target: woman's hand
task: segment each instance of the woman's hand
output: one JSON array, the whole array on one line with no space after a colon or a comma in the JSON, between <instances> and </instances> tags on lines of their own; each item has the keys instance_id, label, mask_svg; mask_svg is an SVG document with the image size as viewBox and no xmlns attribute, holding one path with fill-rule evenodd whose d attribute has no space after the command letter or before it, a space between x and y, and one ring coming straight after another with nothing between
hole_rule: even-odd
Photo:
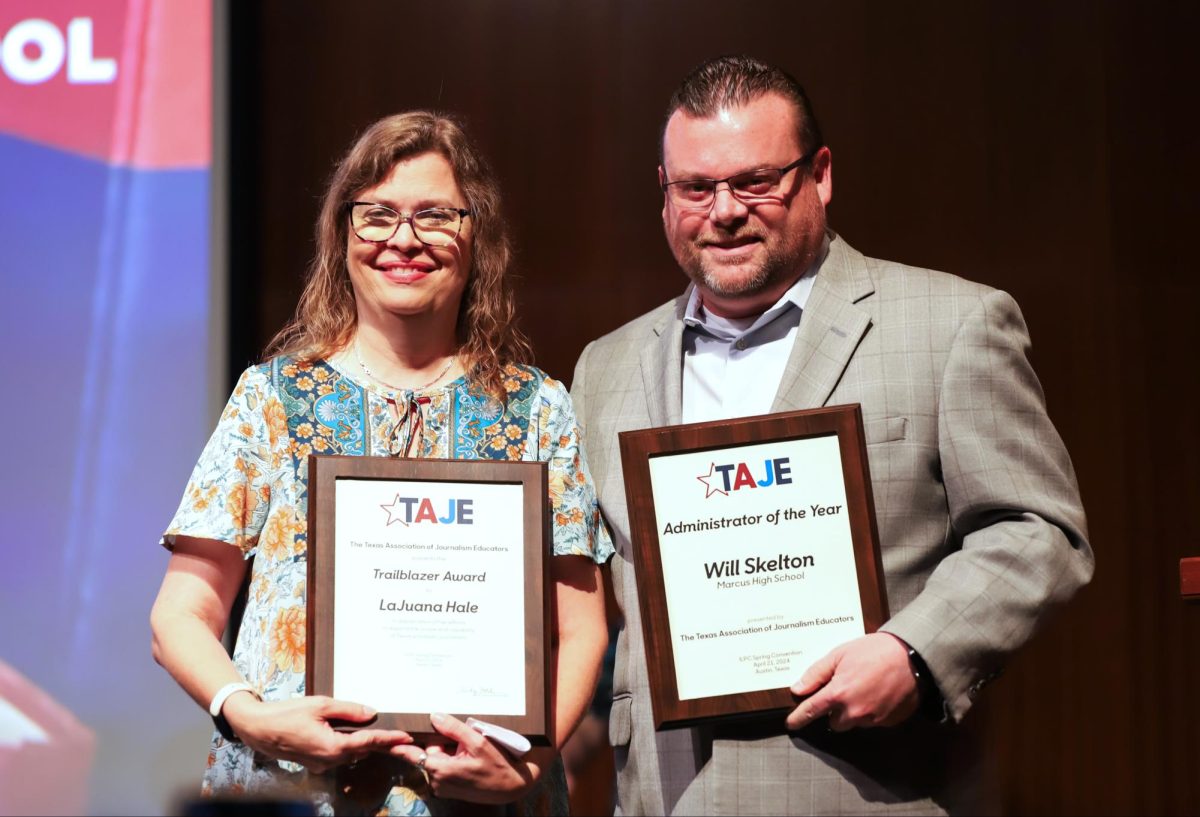
<instances>
[{"instance_id":1,"label":"woman's hand","mask_svg":"<svg viewBox=\"0 0 1200 817\"><path fill-rule=\"evenodd\" d=\"M424 769L435 796L487 804L499 804L513 802L528 792L536 782L539 772L537 765L514 757L488 739L453 716L433 714L430 719L435 731L453 741L452 746L430 745L424 749L414 745L402 745L391 748L391 754ZM423 754L426 758L422 767L420 760Z\"/></svg>"},{"instance_id":2,"label":"woman's hand","mask_svg":"<svg viewBox=\"0 0 1200 817\"><path fill-rule=\"evenodd\" d=\"M346 733L336 731L330 724L331 720L360 724L370 723L376 716L374 710L362 705L319 696L304 697L283 701L260 701L248 694L234 694L226 702L222 712L239 739L256 751L272 758L298 762L316 774L337 766L359 761L372 752L386 752L413 741L408 733L397 730L367 729Z\"/></svg>"}]
</instances>

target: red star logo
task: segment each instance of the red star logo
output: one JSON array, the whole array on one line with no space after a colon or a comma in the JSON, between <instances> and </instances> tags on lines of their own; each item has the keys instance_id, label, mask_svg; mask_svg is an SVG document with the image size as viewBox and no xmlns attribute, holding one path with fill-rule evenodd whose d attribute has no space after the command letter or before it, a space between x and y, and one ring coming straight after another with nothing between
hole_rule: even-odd
<instances>
[{"instance_id":1,"label":"red star logo","mask_svg":"<svg viewBox=\"0 0 1200 817\"><path fill-rule=\"evenodd\" d=\"M715 487L708 482L714 477L715 463L710 463L710 470L707 474L695 477L706 486L706 499L714 493L719 493L723 495L728 495L728 492L720 488Z\"/></svg>"},{"instance_id":2,"label":"red star logo","mask_svg":"<svg viewBox=\"0 0 1200 817\"><path fill-rule=\"evenodd\" d=\"M407 527L408 523L404 521L404 517L405 509L400 505L398 493L393 501L390 505L382 504L379 506L386 511L388 515L388 520L385 527L395 522L398 522Z\"/></svg>"}]
</instances>

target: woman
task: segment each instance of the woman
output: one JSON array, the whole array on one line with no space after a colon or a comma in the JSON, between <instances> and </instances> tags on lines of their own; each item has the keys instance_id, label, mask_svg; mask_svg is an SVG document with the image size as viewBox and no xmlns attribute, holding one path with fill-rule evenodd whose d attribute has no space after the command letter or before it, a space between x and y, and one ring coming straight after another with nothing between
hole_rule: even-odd
<instances>
[{"instance_id":1,"label":"woman","mask_svg":"<svg viewBox=\"0 0 1200 817\"><path fill-rule=\"evenodd\" d=\"M294 792L311 799L323 813L419 814L456 808L441 798L496 804L523 801L518 810L564 810L565 792L554 749L535 750L519 760L453 718L433 717L433 727L458 745L455 753L415 746L404 732L366 728L348 735L330 728L331 718L369 724L374 713L357 703L304 696L307 456L316 453L548 461L553 524L555 743L560 747L580 720L595 683L607 637L597 565L612 553L581 452L574 413L564 387L520 361L530 349L514 325L513 299L506 279L510 255L495 181L457 123L442 115L418 111L385 118L369 127L339 164L326 191L317 229L317 251L295 318L271 343L269 361L244 372L186 488L184 499L163 540L173 554L151 616L155 659L218 721L203 790L212 793ZM250 563L248 599L232 661L219 641Z\"/></svg>"}]
</instances>

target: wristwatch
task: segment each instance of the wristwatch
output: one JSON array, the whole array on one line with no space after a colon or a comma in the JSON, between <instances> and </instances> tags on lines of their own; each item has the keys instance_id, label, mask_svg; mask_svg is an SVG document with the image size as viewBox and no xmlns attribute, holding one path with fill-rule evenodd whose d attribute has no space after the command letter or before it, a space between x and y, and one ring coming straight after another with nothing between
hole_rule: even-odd
<instances>
[{"instance_id":1,"label":"wristwatch","mask_svg":"<svg viewBox=\"0 0 1200 817\"><path fill-rule=\"evenodd\" d=\"M262 697L251 685L245 682L234 682L224 686L217 692L209 706L209 712L212 717L218 733L226 740L230 742L241 743L239 739L223 714L222 710L225 702L232 694L243 691L249 692L261 701Z\"/></svg>"},{"instance_id":2,"label":"wristwatch","mask_svg":"<svg viewBox=\"0 0 1200 817\"><path fill-rule=\"evenodd\" d=\"M945 701L925 661L915 649L910 646L907 653L911 669L915 678L918 692L918 711L924 716L936 722L944 722L947 718Z\"/></svg>"}]
</instances>

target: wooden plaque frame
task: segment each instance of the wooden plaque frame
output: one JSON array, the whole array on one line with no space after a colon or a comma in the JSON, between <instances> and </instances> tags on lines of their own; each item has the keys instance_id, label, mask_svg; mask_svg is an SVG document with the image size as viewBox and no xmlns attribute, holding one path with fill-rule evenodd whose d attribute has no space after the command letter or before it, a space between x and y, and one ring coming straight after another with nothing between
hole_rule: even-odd
<instances>
[{"instance_id":1,"label":"wooden plaque frame","mask_svg":"<svg viewBox=\"0 0 1200 817\"><path fill-rule=\"evenodd\" d=\"M338 479L420 482L483 483L521 484L523 490L524 550L524 592L512 602L523 606L525 627L525 716L489 714L485 711L449 713L463 719L471 715L521 733L536 745L550 745L554 733L549 688L550 667L549 628L551 621L547 552L551 537L548 504L548 473L546 463L473 460L413 459L312 454L309 459L308 509L306 690L309 695L333 695L336 548L334 538L336 519L335 486ZM416 738L436 741L440 736L431 729L428 712L381 712L372 727L406 730Z\"/></svg>"},{"instance_id":2,"label":"wooden plaque frame","mask_svg":"<svg viewBox=\"0 0 1200 817\"><path fill-rule=\"evenodd\" d=\"M1180 589L1181 597L1186 600L1200 602L1200 557L1187 557L1180 560L1179 568L1180 572Z\"/></svg>"},{"instance_id":3,"label":"wooden plaque frame","mask_svg":"<svg viewBox=\"0 0 1200 817\"><path fill-rule=\"evenodd\" d=\"M837 434L865 633L874 632L889 618L860 405L855 404L810 410L624 432L619 435L655 727L659 729L684 727L717 720L780 716L799 703L788 687L684 700L679 698L659 539L649 460L656 455L685 453Z\"/></svg>"}]
</instances>

